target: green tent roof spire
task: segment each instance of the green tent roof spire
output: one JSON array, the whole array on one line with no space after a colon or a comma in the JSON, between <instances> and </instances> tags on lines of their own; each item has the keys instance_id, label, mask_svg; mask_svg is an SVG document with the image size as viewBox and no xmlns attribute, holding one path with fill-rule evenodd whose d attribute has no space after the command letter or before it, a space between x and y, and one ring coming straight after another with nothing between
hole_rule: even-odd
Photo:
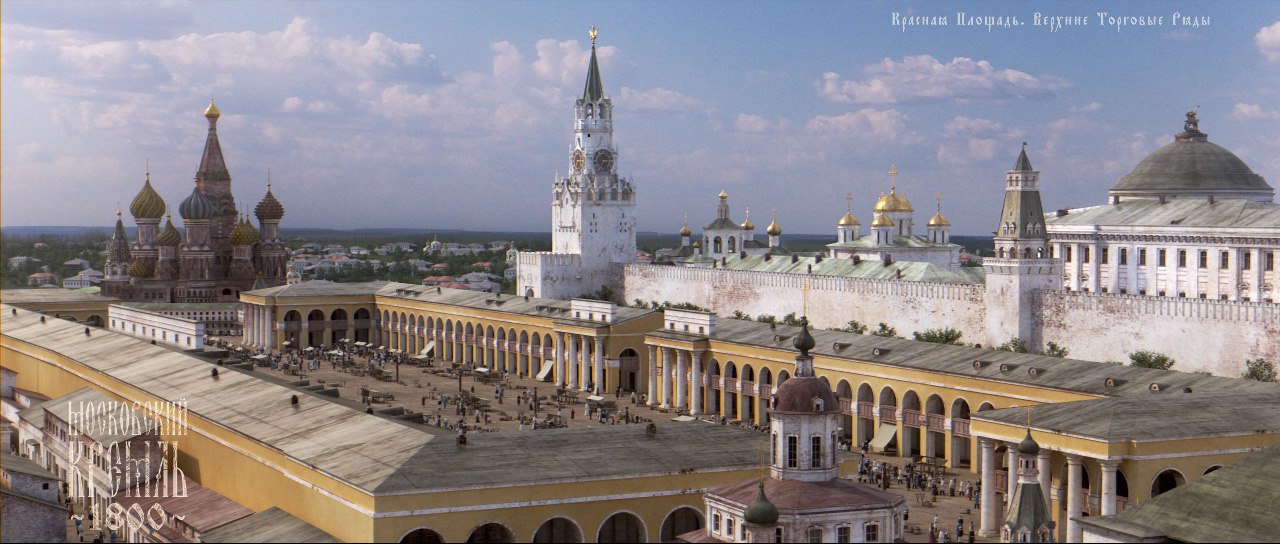
<instances>
[{"instance_id":1,"label":"green tent roof spire","mask_svg":"<svg viewBox=\"0 0 1280 544\"><path fill-rule=\"evenodd\" d=\"M584 88L583 100L595 102L604 98L603 87L599 70L598 65L595 45L596 37L598 33L596 28L592 27L589 34L592 42L592 49L587 78Z\"/></svg>"},{"instance_id":2,"label":"green tent roof spire","mask_svg":"<svg viewBox=\"0 0 1280 544\"><path fill-rule=\"evenodd\" d=\"M1026 153L1027 142L1023 142L1022 149L1015 165L1012 171L1032 171L1033 169Z\"/></svg>"}]
</instances>

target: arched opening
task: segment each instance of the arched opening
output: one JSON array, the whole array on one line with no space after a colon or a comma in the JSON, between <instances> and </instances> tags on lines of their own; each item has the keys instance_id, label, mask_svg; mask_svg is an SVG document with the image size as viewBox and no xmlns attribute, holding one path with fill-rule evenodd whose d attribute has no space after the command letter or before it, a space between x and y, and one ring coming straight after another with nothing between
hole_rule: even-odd
<instances>
[{"instance_id":1,"label":"arched opening","mask_svg":"<svg viewBox=\"0 0 1280 544\"><path fill-rule=\"evenodd\" d=\"M863 382L858 389L856 401L857 427L857 438L855 447L861 447L868 444L874 436L876 427L874 417L875 395L871 386Z\"/></svg>"},{"instance_id":2,"label":"arched opening","mask_svg":"<svg viewBox=\"0 0 1280 544\"><path fill-rule=\"evenodd\" d=\"M756 400L756 391L754 381L755 373L752 367L748 364L743 364L741 371L742 378L740 386L742 406L741 411L743 415L742 419L751 424L756 423L756 415L757 411Z\"/></svg>"},{"instance_id":3,"label":"arched opening","mask_svg":"<svg viewBox=\"0 0 1280 544\"><path fill-rule=\"evenodd\" d=\"M925 440L924 455L932 458L941 459L946 458L945 410L944 403L939 395L933 394L928 397L925 404Z\"/></svg>"},{"instance_id":4,"label":"arched opening","mask_svg":"<svg viewBox=\"0 0 1280 544\"><path fill-rule=\"evenodd\" d=\"M355 341L368 343L370 340L370 326L371 312L365 308L361 308L356 310L354 314L355 326Z\"/></svg>"},{"instance_id":5,"label":"arched opening","mask_svg":"<svg viewBox=\"0 0 1280 544\"><path fill-rule=\"evenodd\" d=\"M690 507L680 507L668 515L662 525L660 535L661 542L675 542L677 536L703 528L702 512Z\"/></svg>"},{"instance_id":6,"label":"arched opening","mask_svg":"<svg viewBox=\"0 0 1280 544\"><path fill-rule=\"evenodd\" d=\"M441 535L433 530L426 528L418 528L411 531L402 537L399 542L402 544L438 544L446 542Z\"/></svg>"},{"instance_id":7,"label":"arched opening","mask_svg":"<svg viewBox=\"0 0 1280 544\"><path fill-rule=\"evenodd\" d=\"M535 332L531 337L530 357L527 364L520 368L520 374L527 377L533 375L532 372L536 372L541 366L542 357L543 351L541 345L541 336Z\"/></svg>"},{"instance_id":8,"label":"arched opening","mask_svg":"<svg viewBox=\"0 0 1280 544\"><path fill-rule=\"evenodd\" d=\"M597 542L602 543L639 543L647 541L647 530L642 520L632 513L626 512L618 512L607 518L598 531Z\"/></svg>"},{"instance_id":9,"label":"arched opening","mask_svg":"<svg viewBox=\"0 0 1280 544\"><path fill-rule=\"evenodd\" d=\"M640 360L639 355L633 348L625 348L619 355L619 379L621 387L624 392L633 392L638 390L637 387L640 382Z\"/></svg>"},{"instance_id":10,"label":"arched opening","mask_svg":"<svg viewBox=\"0 0 1280 544\"><path fill-rule=\"evenodd\" d=\"M722 241L721 237L717 236L713 239L713 253L718 254L723 252Z\"/></svg>"},{"instance_id":11,"label":"arched opening","mask_svg":"<svg viewBox=\"0 0 1280 544\"><path fill-rule=\"evenodd\" d=\"M790 374L785 370L779 370L778 375L777 386L781 386L786 381L790 378Z\"/></svg>"},{"instance_id":12,"label":"arched opening","mask_svg":"<svg viewBox=\"0 0 1280 544\"><path fill-rule=\"evenodd\" d=\"M1207 475L1223 467L1220 465L1213 465L1209 467L1202 473L1202 476Z\"/></svg>"},{"instance_id":13,"label":"arched opening","mask_svg":"<svg viewBox=\"0 0 1280 544\"><path fill-rule=\"evenodd\" d=\"M739 405L740 389L737 382L738 374L738 370L736 364L731 361L725 364L725 378L724 401L727 408L728 412L725 416L731 419L738 419L740 414Z\"/></svg>"},{"instance_id":14,"label":"arched opening","mask_svg":"<svg viewBox=\"0 0 1280 544\"><path fill-rule=\"evenodd\" d=\"M897 413L897 399L894 390L887 386L880 391L878 402L879 427L876 434L879 439L881 435L892 436L882 444L876 444L879 450L888 454L897 454L898 450L899 438L896 434L896 426L898 422ZM881 437L881 441L886 440Z\"/></svg>"},{"instance_id":15,"label":"arched opening","mask_svg":"<svg viewBox=\"0 0 1280 544\"><path fill-rule=\"evenodd\" d=\"M838 420L838 426L839 440L843 442L852 442L853 438L853 421L854 417L853 408L853 391L851 386L847 381L842 379L838 383L835 390L841 410L841 414Z\"/></svg>"},{"instance_id":16,"label":"arched opening","mask_svg":"<svg viewBox=\"0 0 1280 544\"><path fill-rule=\"evenodd\" d=\"M959 398L952 403L951 410L952 447L951 464L953 468L971 467L972 443L970 432L971 416L969 405L966 400Z\"/></svg>"},{"instance_id":17,"label":"arched opening","mask_svg":"<svg viewBox=\"0 0 1280 544\"><path fill-rule=\"evenodd\" d=\"M732 253L737 252L736 242L736 238L730 235L727 242L727 252Z\"/></svg>"},{"instance_id":18,"label":"arched opening","mask_svg":"<svg viewBox=\"0 0 1280 544\"><path fill-rule=\"evenodd\" d=\"M527 288L524 296L527 298L532 298L535 296L532 288Z\"/></svg>"},{"instance_id":19,"label":"arched opening","mask_svg":"<svg viewBox=\"0 0 1280 544\"><path fill-rule=\"evenodd\" d=\"M464 330L463 348L464 356L464 361L470 369L477 366L475 347L475 329L474 325L466 322Z\"/></svg>"},{"instance_id":20,"label":"arched opening","mask_svg":"<svg viewBox=\"0 0 1280 544\"><path fill-rule=\"evenodd\" d=\"M308 322L307 346L321 346L325 344L324 340L324 329L325 315L323 311L317 309L310 311L307 318Z\"/></svg>"},{"instance_id":21,"label":"arched opening","mask_svg":"<svg viewBox=\"0 0 1280 544\"><path fill-rule=\"evenodd\" d=\"M1163 493L1185 484L1186 480L1182 473L1173 468L1164 470L1157 474L1152 483L1150 497L1153 498Z\"/></svg>"},{"instance_id":22,"label":"arched opening","mask_svg":"<svg viewBox=\"0 0 1280 544\"><path fill-rule=\"evenodd\" d=\"M330 313L331 331L331 335L328 342L332 345L336 345L340 339L346 338L347 330L349 326L347 314L346 310L342 309L336 309Z\"/></svg>"},{"instance_id":23,"label":"arched opening","mask_svg":"<svg viewBox=\"0 0 1280 544\"><path fill-rule=\"evenodd\" d=\"M716 359L712 358L708 364L707 371L708 375L707 377L709 386L715 391L707 395L709 406L709 413L717 415L721 415L722 400L720 394L720 379L721 375L720 364Z\"/></svg>"},{"instance_id":24,"label":"arched opening","mask_svg":"<svg viewBox=\"0 0 1280 544\"><path fill-rule=\"evenodd\" d=\"M527 370L529 358L528 352L529 348L529 336L528 332L522 330L519 335L519 349L520 353L515 370L518 374L522 368Z\"/></svg>"},{"instance_id":25,"label":"arched opening","mask_svg":"<svg viewBox=\"0 0 1280 544\"><path fill-rule=\"evenodd\" d=\"M496 357L495 348L491 342L495 337L493 326L487 326L484 331L484 343L482 344L484 351L484 365L495 371L499 369L496 365Z\"/></svg>"},{"instance_id":26,"label":"arched opening","mask_svg":"<svg viewBox=\"0 0 1280 544\"><path fill-rule=\"evenodd\" d=\"M1116 472L1116 486L1117 506L1116 511L1117 513L1124 510L1127 506L1129 498L1129 486L1127 479L1122 471L1118 470Z\"/></svg>"},{"instance_id":27,"label":"arched opening","mask_svg":"<svg viewBox=\"0 0 1280 544\"><path fill-rule=\"evenodd\" d=\"M555 517L544 522L533 535L532 542L537 543L583 543L583 537L580 529L574 521L563 517Z\"/></svg>"},{"instance_id":28,"label":"arched opening","mask_svg":"<svg viewBox=\"0 0 1280 544\"><path fill-rule=\"evenodd\" d=\"M469 543L512 543L516 541L513 532L504 525L494 522L490 522L477 527L472 532L466 541Z\"/></svg>"},{"instance_id":29,"label":"arched opening","mask_svg":"<svg viewBox=\"0 0 1280 544\"><path fill-rule=\"evenodd\" d=\"M915 392L909 390L903 395L902 408L903 423L902 430L902 455L917 456L922 455L922 448L921 437L923 422L923 415L920 400Z\"/></svg>"}]
</instances>

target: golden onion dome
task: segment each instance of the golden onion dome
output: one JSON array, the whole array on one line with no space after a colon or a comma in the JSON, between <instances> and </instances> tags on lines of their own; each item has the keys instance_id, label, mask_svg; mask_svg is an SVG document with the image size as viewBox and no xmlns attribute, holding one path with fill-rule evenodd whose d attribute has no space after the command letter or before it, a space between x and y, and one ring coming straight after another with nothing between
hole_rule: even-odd
<instances>
[{"instance_id":1,"label":"golden onion dome","mask_svg":"<svg viewBox=\"0 0 1280 544\"><path fill-rule=\"evenodd\" d=\"M877 202L874 208L875 212L910 212L914 211L911 204L905 197L896 194L896 188L887 195L882 196Z\"/></svg>"},{"instance_id":2,"label":"golden onion dome","mask_svg":"<svg viewBox=\"0 0 1280 544\"><path fill-rule=\"evenodd\" d=\"M718 195L720 200L727 200L728 196L729 196L727 192L728 191L722 190Z\"/></svg>"},{"instance_id":3,"label":"golden onion dome","mask_svg":"<svg viewBox=\"0 0 1280 544\"><path fill-rule=\"evenodd\" d=\"M887 216L883 215L878 215L871 224L872 227L891 227L895 224Z\"/></svg>"},{"instance_id":4,"label":"golden onion dome","mask_svg":"<svg viewBox=\"0 0 1280 544\"><path fill-rule=\"evenodd\" d=\"M741 229L746 230L754 230L755 226L753 222L749 219L749 215L745 220L740 226Z\"/></svg>"},{"instance_id":5,"label":"golden onion dome","mask_svg":"<svg viewBox=\"0 0 1280 544\"><path fill-rule=\"evenodd\" d=\"M687 225L683 225L679 232L681 237L688 237L692 235L691 229Z\"/></svg>"},{"instance_id":6,"label":"golden onion dome","mask_svg":"<svg viewBox=\"0 0 1280 544\"><path fill-rule=\"evenodd\" d=\"M171 217L167 217L166 224L156 239L156 244L160 246L176 246L180 245L182 238L180 234L172 222Z\"/></svg>"},{"instance_id":7,"label":"golden onion dome","mask_svg":"<svg viewBox=\"0 0 1280 544\"><path fill-rule=\"evenodd\" d=\"M211 119L216 119L220 117L220 112L212 100L211 100L209 105L206 109L204 113L205 117Z\"/></svg>"},{"instance_id":8,"label":"golden onion dome","mask_svg":"<svg viewBox=\"0 0 1280 544\"><path fill-rule=\"evenodd\" d=\"M782 232L781 228L776 221L776 217L767 227L766 232L769 236L779 236Z\"/></svg>"},{"instance_id":9,"label":"golden onion dome","mask_svg":"<svg viewBox=\"0 0 1280 544\"><path fill-rule=\"evenodd\" d=\"M258 234L255 228L246 220L240 220L230 235L231 244L239 246L254 244L258 239Z\"/></svg>"},{"instance_id":10,"label":"golden onion dome","mask_svg":"<svg viewBox=\"0 0 1280 544\"><path fill-rule=\"evenodd\" d=\"M149 277L149 273L148 268L141 259L135 258L127 270L128 275L133 277L144 278Z\"/></svg>"},{"instance_id":11,"label":"golden onion dome","mask_svg":"<svg viewBox=\"0 0 1280 544\"><path fill-rule=\"evenodd\" d=\"M700 248L701 247L700 242L696 241L695 240L692 244L692 247L696 249Z\"/></svg>"},{"instance_id":12,"label":"golden onion dome","mask_svg":"<svg viewBox=\"0 0 1280 544\"><path fill-rule=\"evenodd\" d=\"M150 183L148 171L142 190L133 199L130 206L131 213L135 219L159 219L164 216L166 208L165 202L153 188Z\"/></svg>"},{"instance_id":13,"label":"golden onion dome","mask_svg":"<svg viewBox=\"0 0 1280 544\"><path fill-rule=\"evenodd\" d=\"M849 211L838 221L837 225L838 227L859 226L861 222Z\"/></svg>"},{"instance_id":14,"label":"golden onion dome","mask_svg":"<svg viewBox=\"0 0 1280 544\"><path fill-rule=\"evenodd\" d=\"M950 227L951 225L949 221L938 211L928 222L928 227Z\"/></svg>"}]
</instances>

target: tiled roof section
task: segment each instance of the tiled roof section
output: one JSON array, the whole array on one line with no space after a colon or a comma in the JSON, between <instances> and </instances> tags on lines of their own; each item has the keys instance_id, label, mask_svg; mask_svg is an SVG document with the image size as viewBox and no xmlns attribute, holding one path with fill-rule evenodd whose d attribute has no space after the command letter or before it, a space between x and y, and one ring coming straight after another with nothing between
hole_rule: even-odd
<instances>
[{"instance_id":1,"label":"tiled roof section","mask_svg":"<svg viewBox=\"0 0 1280 544\"><path fill-rule=\"evenodd\" d=\"M216 130L216 125L219 115L206 116L209 120L209 130L197 174L198 178L204 180L215 180L230 179L229 173L227 169ZM212 111L217 112L216 108Z\"/></svg>"},{"instance_id":2,"label":"tiled roof section","mask_svg":"<svg viewBox=\"0 0 1280 544\"><path fill-rule=\"evenodd\" d=\"M77 430L90 439L101 444L109 444L115 442L123 442L150 432L158 427L158 423L145 415L132 409L126 404L91 388L82 388L45 404L44 408L48 413L65 422L73 423L70 411L74 410L81 413ZM85 409L92 406L93 410Z\"/></svg>"},{"instance_id":3,"label":"tiled roof section","mask_svg":"<svg viewBox=\"0 0 1280 544\"><path fill-rule=\"evenodd\" d=\"M201 541L210 543L235 542L285 543L303 542L314 543L337 543L342 541L277 507L273 507L258 513L244 517L204 534Z\"/></svg>"},{"instance_id":4,"label":"tiled roof section","mask_svg":"<svg viewBox=\"0 0 1280 544\"><path fill-rule=\"evenodd\" d=\"M1115 520L1155 529L1172 541L1189 542L1274 542L1280 533L1280 516L1276 516L1276 505L1280 503L1280 457L1280 447L1273 446L1213 472L1196 481L1171 490L1116 515Z\"/></svg>"},{"instance_id":5,"label":"tiled roof section","mask_svg":"<svg viewBox=\"0 0 1280 544\"><path fill-rule=\"evenodd\" d=\"M109 243L108 252L108 258L114 263L124 263L131 261L131 256L127 234L125 232L122 220L117 213L117 220L113 236Z\"/></svg>"},{"instance_id":6,"label":"tiled roof section","mask_svg":"<svg viewBox=\"0 0 1280 544\"><path fill-rule=\"evenodd\" d=\"M1136 388L1120 397L1037 406L1033 411L1031 425L1032 429L1112 441L1168 440L1256 432L1280 433L1280 385L1226 378L1217 378L1237 382L1240 387L1209 390L1215 385L1229 386L1233 384L1204 383L1200 388L1183 378L1202 375L1153 370L1162 373L1124 385ZM1022 426L1026 424L1026 410L1021 407L972 413L972 419ZM1161 384L1161 391L1150 391L1151 383ZM1186 382L1186 386L1173 386L1176 381Z\"/></svg>"},{"instance_id":7,"label":"tiled roof section","mask_svg":"<svg viewBox=\"0 0 1280 544\"><path fill-rule=\"evenodd\" d=\"M586 101L595 102L601 100L604 96L603 86L598 65L596 51L593 38L591 58L590 58L587 78L584 86L584 90L582 100Z\"/></svg>"},{"instance_id":8,"label":"tiled roof section","mask_svg":"<svg viewBox=\"0 0 1280 544\"><path fill-rule=\"evenodd\" d=\"M1068 210L1067 215L1047 214L1045 220L1047 226L1051 228L1058 226L1090 226L1094 225L1124 227L1131 226L1160 227L1184 229L1197 227L1214 228L1280 228L1280 204L1255 202L1241 199L1217 200L1212 203L1204 199L1174 199L1161 204L1158 200L1134 199L1112 204Z\"/></svg>"},{"instance_id":9,"label":"tiled roof section","mask_svg":"<svg viewBox=\"0 0 1280 544\"><path fill-rule=\"evenodd\" d=\"M1143 402L1165 397L1185 395L1182 391L1189 387L1199 395L1215 391L1237 394L1280 392L1280 385L1193 373L1148 369L1113 364L925 342L833 331L810 329L817 346L809 353L815 357L815 368L821 375L830 358L897 367L1104 396L1136 397ZM769 324L735 319L718 319L711 340L715 342L771 348L795 352L791 342L800 327L779 324L773 329ZM873 348L883 348L889 351L877 357L872 355ZM1159 392L1151 392L1150 383L1162 384ZM1053 407L1037 408L1036 419L1040 419L1040 412ZM1034 376L1028 370L1032 368L1038 369ZM975 368L975 361L981 362L980 368ZM1106 385L1109 377L1113 385Z\"/></svg>"},{"instance_id":10,"label":"tiled roof section","mask_svg":"<svg viewBox=\"0 0 1280 544\"><path fill-rule=\"evenodd\" d=\"M775 256L767 260L761 255L749 255L744 257L728 257L719 267L723 269L794 274L812 274L822 276L835 276L871 279L884 279L956 284L981 284L984 276L982 269L977 267L961 268L955 273L930 263L922 262L895 261L886 266L881 260L865 259L855 264L850 258L824 258L819 263L815 257L797 257L794 262L790 257L782 258Z\"/></svg>"},{"instance_id":11,"label":"tiled roof section","mask_svg":"<svg viewBox=\"0 0 1280 544\"><path fill-rule=\"evenodd\" d=\"M903 496L883 491L845 479L839 478L822 482L810 482L765 478L765 494L779 511L785 514L794 514L800 511L837 508L860 509L892 508L906 504ZM749 480L707 489L706 494L716 496L726 501L744 508L754 500L758 491L759 480Z\"/></svg>"},{"instance_id":12,"label":"tiled roof section","mask_svg":"<svg viewBox=\"0 0 1280 544\"><path fill-rule=\"evenodd\" d=\"M565 300L507 295L500 295L488 292L467 290L464 284L461 289L441 289L437 290L436 286L428 286L400 283L383 282L386 284L377 291L377 296L419 301L527 315L551 317L560 320L572 320L570 313L571 301ZM618 306L615 313L615 323L626 321L653 313L653 310ZM592 325L604 325L600 322L582 321Z\"/></svg>"},{"instance_id":13,"label":"tiled roof section","mask_svg":"<svg viewBox=\"0 0 1280 544\"><path fill-rule=\"evenodd\" d=\"M241 505L211 489L201 486L182 473L183 485L186 491L186 497L147 497L146 484L140 484L129 490L120 490L112 497L112 501L118 503L127 510L136 503L145 510L158 503L167 514L174 514L183 517L182 522L199 532L204 533L231 522L253 514L253 510ZM160 531L170 530L173 541L187 541L182 535L166 524Z\"/></svg>"},{"instance_id":14,"label":"tiled roof section","mask_svg":"<svg viewBox=\"0 0 1280 544\"><path fill-rule=\"evenodd\" d=\"M58 476L42 467L38 464L29 459L5 452L0 454L0 466L6 471L19 473L51 480L59 480Z\"/></svg>"}]
</instances>

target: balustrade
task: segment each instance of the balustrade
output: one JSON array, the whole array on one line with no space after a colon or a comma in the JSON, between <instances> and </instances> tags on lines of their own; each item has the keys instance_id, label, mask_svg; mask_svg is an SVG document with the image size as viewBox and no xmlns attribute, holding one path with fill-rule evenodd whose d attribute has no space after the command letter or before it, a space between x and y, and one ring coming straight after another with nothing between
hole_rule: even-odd
<instances>
[{"instance_id":1,"label":"balustrade","mask_svg":"<svg viewBox=\"0 0 1280 544\"><path fill-rule=\"evenodd\" d=\"M970 425L971 421L968 419L952 419L952 432L954 436L961 437L970 437Z\"/></svg>"},{"instance_id":2,"label":"balustrade","mask_svg":"<svg viewBox=\"0 0 1280 544\"><path fill-rule=\"evenodd\" d=\"M862 402L860 401L856 403L858 416L861 418L870 419L874 419L874 415L873 404L870 402Z\"/></svg>"},{"instance_id":3,"label":"balustrade","mask_svg":"<svg viewBox=\"0 0 1280 544\"><path fill-rule=\"evenodd\" d=\"M892 405L881 405L878 410L881 423L895 424L897 421L896 406Z\"/></svg>"},{"instance_id":4,"label":"balustrade","mask_svg":"<svg viewBox=\"0 0 1280 544\"><path fill-rule=\"evenodd\" d=\"M840 410L842 414L847 415L853 415L852 399L842 397L838 399Z\"/></svg>"},{"instance_id":5,"label":"balustrade","mask_svg":"<svg viewBox=\"0 0 1280 544\"><path fill-rule=\"evenodd\" d=\"M903 412L903 424L910 427L920 427L924 425L924 418L922 413L914 410L904 409Z\"/></svg>"},{"instance_id":6,"label":"balustrade","mask_svg":"<svg viewBox=\"0 0 1280 544\"><path fill-rule=\"evenodd\" d=\"M926 414L926 426L928 431L937 432L941 433L945 432L945 417L941 414Z\"/></svg>"}]
</instances>

